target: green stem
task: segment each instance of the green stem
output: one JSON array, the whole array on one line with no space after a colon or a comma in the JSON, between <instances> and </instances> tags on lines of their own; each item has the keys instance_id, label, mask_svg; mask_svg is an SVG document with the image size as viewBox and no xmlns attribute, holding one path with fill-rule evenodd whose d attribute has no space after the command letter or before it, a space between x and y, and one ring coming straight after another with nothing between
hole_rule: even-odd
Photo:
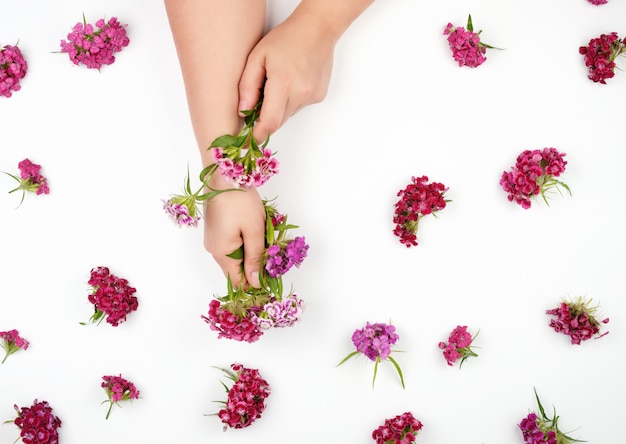
<instances>
[{"instance_id":1,"label":"green stem","mask_svg":"<svg viewBox=\"0 0 626 444\"><path fill-rule=\"evenodd\" d=\"M105 419L108 420L110 414L114 403L111 401L109 401L110 405L106 415Z\"/></svg>"}]
</instances>

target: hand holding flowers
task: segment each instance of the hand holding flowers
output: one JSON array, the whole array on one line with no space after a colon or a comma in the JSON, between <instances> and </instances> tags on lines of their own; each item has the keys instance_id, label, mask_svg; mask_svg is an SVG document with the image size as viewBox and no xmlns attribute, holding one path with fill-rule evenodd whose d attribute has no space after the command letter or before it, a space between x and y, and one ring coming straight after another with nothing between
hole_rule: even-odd
<instances>
[{"instance_id":1,"label":"hand holding flowers","mask_svg":"<svg viewBox=\"0 0 626 444\"><path fill-rule=\"evenodd\" d=\"M396 328L391 324L378 323L372 324L369 321L364 328L355 330L352 336L352 341L357 350L347 355L337 366L339 366L354 356L361 354L365 355L370 360L375 362L372 383L372 387L374 387L378 367L379 363L385 360L389 360L395 368L399 376L403 388L405 388L404 378L400 367L396 361L391 355L392 351L391 346L397 342L399 337L396 333Z\"/></svg>"},{"instance_id":2,"label":"hand holding flowers","mask_svg":"<svg viewBox=\"0 0 626 444\"><path fill-rule=\"evenodd\" d=\"M10 355L16 352L21 349L27 350L29 346L29 342L25 339L20 336L18 330L12 329L14 330L0 332L0 339L2 339L0 345L5 351L5 355L1 363L3 364Z\"/></svg>"}]
</instances>

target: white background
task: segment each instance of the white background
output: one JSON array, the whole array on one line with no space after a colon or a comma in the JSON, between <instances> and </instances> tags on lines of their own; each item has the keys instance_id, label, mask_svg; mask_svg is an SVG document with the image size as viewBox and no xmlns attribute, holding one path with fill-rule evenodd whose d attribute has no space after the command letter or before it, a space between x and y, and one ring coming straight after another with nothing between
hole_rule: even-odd
<instances>
[{"instance_id":1,"label":"white background","mask_svg":"<svg viewBox=\"0 0 626 444\"><path fill-rule=\"evenodd\" d=\"M0 43L19 43L30 67L22 89L9 99L0 98L0 170L17 173L17 163L27 157L43 166L52 194L28 197L18 210L18 195L0 192L0 331L17 328L32 344L0 365L0 421L14 418L13 404L28 406L35 398L48 400L62 421L61 440L64 444L152 442L185 443L364 443L383 420L409 410L425 424L418 443L497 444L523 442L517 424L534 407L534 386L549 411L555 404L562 429L593 444L611 444L622 441L626 383L623 377L626 336L623 215L624 109L626 71L602 85L591 83L577 48L603 33L626 34L626 3L615 0L597 8L585 0L471 1L388 0L375 2L352 26L337 47L334 73L327 99L292 118L270 141L281 163L281 173L261 189L263 197L274 198L311 245L307 260L284 278L308 304L301 322L291 329L270 331L253 345L218 338L201 319L213 295L225 292L225 278L202 245L202 229L176 229L162 211L160 200L181 191L188 163L194 179L201 166L188 115L181 76L163 5L159 0L61 1L1 2ZM554 147L568 154L564 178L574 194L524 209L509 202L497 181L522 150ZM225 399L219 369L236 361L260 370L273 387L262 419L247 429L223 432L213 400ZM57 46L84 13L90 22L115 15L127 26L130 43L101 73L73 65ZM423 218L418 235L420 246L406 249L391 232L394 195L418 174L448 185L451 204L435 218ZM120 327L78 325L89 318L92 307L87 301L89 271L102 264L137 288L140 308ZM566 297L591 296L610 320L608 336L576 346L549 328L546 312ZM396 358L406 375L405 391L390 364L381 366L374 391L371 387L372 363L362 357L334 367L352 348L351 333L366 323L392 320L400 336ZM488 50L486 63L475 70L456 66L442 32L448 22L463 26L470 12L484 42L506 50ZM479 355L459 369L448 367L437 346L458 323L480 333L476 342ZM100 376L121 373L141 390L141 399L114 409L108 422ZM295 0L269 3L268 22L280 22L297 4ZM19 429L9 423L0 427L0 443L14 442ZM1 175L0 191L14 188L13 179Z\"/></svg>"}]
</instances>

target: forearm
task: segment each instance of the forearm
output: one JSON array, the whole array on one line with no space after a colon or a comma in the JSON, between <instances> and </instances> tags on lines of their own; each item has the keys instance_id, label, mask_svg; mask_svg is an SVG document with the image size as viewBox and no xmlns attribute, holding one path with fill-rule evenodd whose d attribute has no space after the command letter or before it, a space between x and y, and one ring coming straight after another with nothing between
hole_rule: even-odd
<instances>
[{"instance_id":1,"label":"forearm","mask_svg":"<svg viewBox=\"0 0 626 444\"><path fill-rule=\"evenodd\" d=\"M185 87L190 115L197 143L201 153L203 165L207 165L214 160L208 148L215 138L226 133L237 133L242 125L237 110L239 100L238 85L248 54L262 36L265 19L265 0L165 0L165 5L178 56Z\"/></svg>"},{"instance_id":2,"label":"forearm","mask_svg":"<svg viewBox=\"0 0 626 444\"><path fill-rule=\"evenodd\" d=\"M318 19L327 29L336 42L341 37L348 28L374 1L375 0L302 0L296 9L293 14L307 14L312 15Z\"/></svg>"}]
</instances>

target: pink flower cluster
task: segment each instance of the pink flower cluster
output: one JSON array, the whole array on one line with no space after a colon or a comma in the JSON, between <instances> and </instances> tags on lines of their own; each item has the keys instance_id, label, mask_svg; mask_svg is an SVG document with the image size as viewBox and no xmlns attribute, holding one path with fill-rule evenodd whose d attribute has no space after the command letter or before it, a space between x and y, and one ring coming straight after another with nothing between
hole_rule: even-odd
<instances>
[{"instance_id":1,"label":"pink flower cluster","mask_svg":"<svg viewBox=\"0 0 626 444\"><path fill-rule=\"evenodd\" d=\"M597 83L606 84L606 80L614 77L616 66L615 59L626 52L626 37L621 41L616 32L608 34L602 34L598 37L590 40L587 46L580 46L579 53L584 56L585 65L588 69L588 78Z\"/></svg>"},{"instance_id":2,"label":"pink flower cluster","mask_svg":"<svg viewBox=\"0 0 626 444\"><path fill-rule=\"evenodd\" d=\"M268 181L271 177L279 172L279 163L277 159L272 156L272 152L269 148L258 149L248 148L242 150L239 146L235 149L214 147L213 154L220 171L223 177L235 186L248 187L252 186L259 187ZM241 151L246 151L243 155Z\"/></svg>"},{"instance_id":3,"label":"pink flower cluster","mask_svg":"<svg viewBox=\"0 0 626 444\"><path fill-rule=\"evenodd\" d=\"M217 414L221 421L225 424L224 429L231 428L242 428L250 426L253 422L260 418L265 408L265 401L270 393L270 387L267 381L262 377L257 369L246 368L242 365L234 362L231 366L232 370L223 370L234 382L231 388L227 390L227 400L224 404L224 408L220 410Z\"/></svg>"},{"instance_id":4,"label":"pink flower cluster","mask_svg":"<svg viewBox=\"0 0 626 444\"><path fill-rule=\"evenodd\" d=\"M27 158L18 163L18 167L20 171L20 175L19 177L9 173L4 173L17 181L19 185L14 189L8 192L11 193L21 190L22 192L22 202L26 192L35 193L36 195L49 194L50 191L47 183L47 179L41 173L41 166L32 162Z\"/></svg>"},{"instance_id":5,"label":"pink flower cluster","mask_svg":"<svg viewBox=\"0 0 626 444\"><path fill-rule=\"evenodd\" d=\"M396 332L396 327L390 324L379 323L371 324L367 322L365 327L361 329L357 329L352 336L352 341L357 351L362 353L372 361L381 360L388 358L391 352L391 346L395 344L399 338Z\"/></svg>"},{"instance_id":6,"label":"pink flower cluster","mask_svg":"<svg viewBox=\"0 0 626 444\"><path fill-rule=\"evenodd\" d=\"M8 98L12 96L12 93L21 89L20 80L24 78L27 72L28 65L20 49L17 45L5 45L4 47L0 47L0 95Z\"/></svg>"},{"instance_id":7,"label":"pink flower cluster","mask_svg":"<svg viewBox=\"0 0 626 444\"><path fill-rule=\"evenodd\" d=\"M594 5L600 5L607 4L608 2L608 0L588 0L588 2Z\"/></svg>"},{"instance_id":8,"label":"pink flower cluster","mask_svg":"<svg viewBox=\"0 0 626 444\"><path fill-rule=\"evenodd\" d=\"M117 376L112 376L108 375L102 376L102 381L101 386L105 391L108 398L105 402L109 402L109 408L105 418L108 419L113 406L121 401L136 399L138 399L140 394L133 383L123 378L121 375Z\"/></svg>"},{"instance_id":9,"label":"pink flower cluster","mask_svg":"<svg viewBox=\"0 0 626 444\"><path fill-rule=\"evenodd\" d=\"M485 53L488 46L481 43L479 34L474 32L470 29L467 30L463 27L455 27L449 22L444 30L443 34L448 35L447 40L453 56L454 60L458 62L459 67L465 66L472 67L477 67L486 61Z\"/></svg>"},{"instance_id":10,"label":"pink flower cluster","mask_svg":"<svg viewBox=\"0 0 626 444\"><path fill-rule=\"evenodd\" d=\"M263 333L255 321L252 320L253 312L249 310L245 315L241 317L228 310L226 306L222 306L219 300L212 300L209 305L208 317L203 315L200 317L210 325L211 330L218 332L218 338L224 338L251 343L255 342L261 337Z\"/></svg>"},{"instance_id":11,"label":"pink flower cluster","mask_svg":"<svg viewBox=\"0 0 626 444\"><path fill-rule=\"evenodd\" d=\"M270 277L277 277L285 274L293 267L299 267L306 257L309 246L305 241L305 237L300 236L283 242L270 245L266 250L265 269Z\"/></svg>"},{"instance_id":12,"label":"pink flower cluster","mask_svg":"<svg viewBox=\"0 0 626 444\"><path fill-rule=\"evenodd\" d=\"M121 25L116 17L111 17L106 23L103 18L96 21L95 26L88 24L83 19L83 23L78 23L72 28L72 32L67 35L67 40L61 40L60 44L61 48L61 52L68 53L70 60L77 65L82 64L88 68L99 70L103 65L110 65L115 62L115 58L114 54L120 51L129 44L129 39L126 34L126 25Z\"/></svg>"},{"instance_id":13,"label":"pink flower cluster","mask_svg":"<svg viewBox=\"0 0 626 444\"><path fill-rule=\"evenodd\" d=\"M117 326L121 323L126 321L127 315L138 309L138 300L135 295L136 289L130 286L127 280L110 273L108 267L100 266L91 270L91 275L88 282L93 288L93 292L88 296L88 300L94 305L94 314L89 321L94 322L101 322L103 317L106 316L106 321L113 326Z\"/></svg>"},{"instance_id":14,"label":"pink flower cluster","mask_svg":"<svg viewBox=\"0 0 626 444\"><path fill-rule=\"evenodd\" d=\"M458 325L449 335L448 343L441 342L438 344L439 348L443 350L443 355L449 366L453 366L457 360L461 359L460 366L461 366L467 358L478 356L471 348L471 345L474 339L471 334L467 330L467 326L462 326Z\"/></svg>"},{"instance_id":15,"label":"pink flower cluster","mask_svg":"<svg viewBox=\"0 0 626 444\"><path fill-rule=\"evenodd\" d=\"M21 349L27 350L29 346L29 342L25 339L20 336L18 330L14 329L13 330L5 331L0 332L0 339L2 339L0 345L5 351L5 356L1 363L4 363L9 356L14 353Z\"/></svg>"},{"instance_id":16,"label":"pink flower cluster","mask_svg":"<svg viewBox=\"0 0 626 444\"><path fill-rule=\"evenodd\" d=\"M24 444L59 444L59 439L58 430L61 426L61 420L53 414L53 410L50 406L48 402L34 400L33 406L18 408L17 404L14 407L17 412L17 416L14 421L15 425L20 429L20 436Z\"/></svg>"},{"instance_id":17,"label":"pink flower cluster","mask_svg":"<svg viewBox=\"0 0 626 444\"><path fill-rule=\"evenodd\" d=\"M590 300L584 300L580 298L575 302L562 302L559 307L552 309L546 311L546 314L556 317L550 320L549 326L557 332L570 336L572 344L580 345L581 342L592 338L599 338L609 333L607 332L600 334L601 324L606 324L610 321L608 317L600 321L596 319L594 314L598 307L589 307Z\"/></svg>"},{"instance_id":18,"label":"pink flower cluster","mask_svg":"<svg viewBox=\"0 0 626 444\"><path fill-rule=\"evenodd\" d=\"M561 186L569 192L569 187L564 183L556 179L564 172L567 163L564 159L565 155L554 148L545 148L541 150L524 150L517 158L515 166L509 171L504 171L500 180L500 185L508 195L508 200L516 203L527 209L531 207L531 199L541 194L547 204L547 197L546 192L554 188Z\"/></svg>"},{"instance_id":19,"label":"pink flower cluster","mask_svg":"<svg viewBox=\"0 0 626 444\"><path fill-rule=\"evenodd\" d=\"M523 433L524 444L557 444L557 439L556 432L552 430L542 430L539 424L537 415L535 413L531 413L519 423L519 427Z\"/></svg>"},{"instance_id":20,"label":"pink flower cluster","mask_svg":"<svg viewBox=\"0 0 626 444\"><path fill-rule=\"evenodd\" d=\"M251 310L251 320L257 327L263 330L274 328L292 327L299 319L304 309L304 301L295 294L291 294L282 300L274 300L265 304L262 309L261 316Z\"/></svg>"},{"instance_id":21,"label":"pink flower cluster","mask_svg":"<svg viewBox=\"0 0 626 444\"><path fill-rule=\"evenodd\" d=\"M396 225L393 232L407 248L418 245L416 234L418 227L419 221L423 216L434 213L445 208L447 203L444 197L445 192L449 189L442 184L437 182L428 183L428 176L411 177L412 182L405 189L401 190L396 194L401 198L395 205L393 221Z\"/></svg>"},{"instance_id":22,"label":"pink flower cluster","mask_svg":"<svg viewBox=\"0 0 626 444\"><path fill-rule=\"evenodd\" d=\"M418 433L423 427L422 422L415 418L411 412L407 412L385 420L384 424L373 430L372 437L377 444L414 444Z\"/></svg>"},{"instance_id":23,"label":"pink flower cluster","mask_svg":"<svg viewBox=\"0 0 626 444\"><path fill-rule=\"evenodd\" d=\"M179 227L183 226L196 227L200 218L196 207L195 202L189 201L190 200L188 196L176 196L163 201L163 208L170 217Z\"/></svg>"}]
</instances>

